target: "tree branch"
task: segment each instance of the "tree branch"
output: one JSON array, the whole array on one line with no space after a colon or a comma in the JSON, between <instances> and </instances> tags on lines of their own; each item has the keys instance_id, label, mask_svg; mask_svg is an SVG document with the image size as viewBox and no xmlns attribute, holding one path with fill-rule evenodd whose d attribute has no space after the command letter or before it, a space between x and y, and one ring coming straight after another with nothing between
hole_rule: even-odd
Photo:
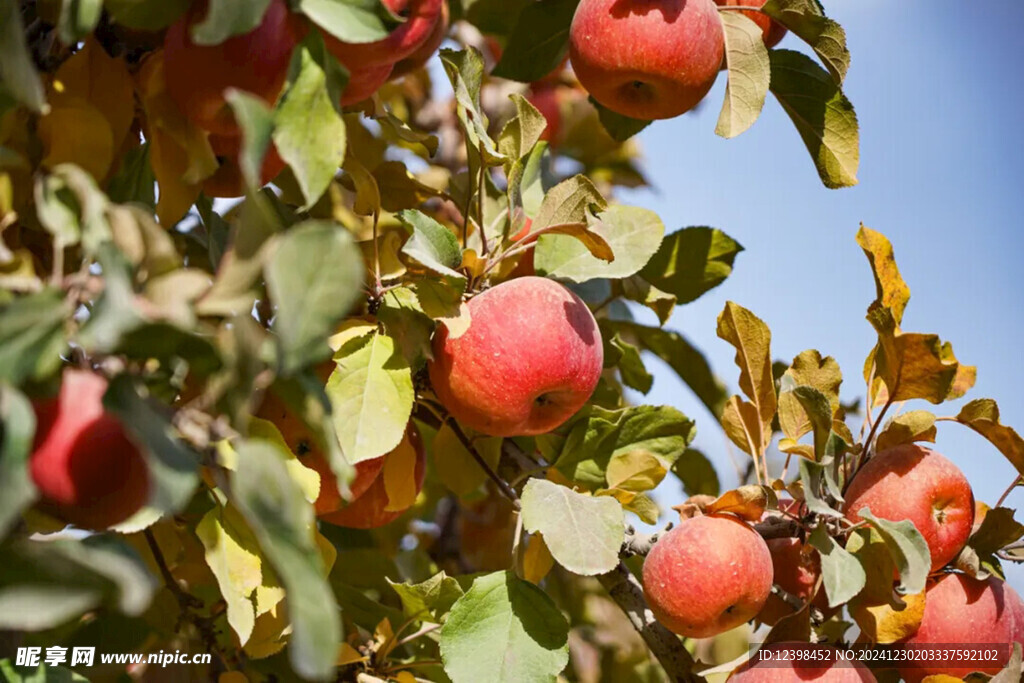
<instances>
[{"instance_id":1,"label":"tree branch","mask_svg":"<svg viewBox=\"0 0 1024 683\"><path fill-rule=\"evenodd\" d=\"M699 683L705 680L693 672L695 662L680 638L656 621L644 598L641 585L621 561L614 570L597 577L599 581L627 617L665 671L670 681L674 683Z\"/></svg>"}]
</instances>

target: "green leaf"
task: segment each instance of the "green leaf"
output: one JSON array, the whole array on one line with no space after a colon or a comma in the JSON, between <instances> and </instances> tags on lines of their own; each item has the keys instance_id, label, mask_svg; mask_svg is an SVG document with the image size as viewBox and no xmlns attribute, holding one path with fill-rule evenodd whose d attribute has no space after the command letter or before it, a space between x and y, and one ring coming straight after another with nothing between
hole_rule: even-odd
<instances>
[{"instance_id":1,"label":"green leaf","mask_svg":"<svg viewBox=\"0 0 1024 683\"><path fill-rule=\"evenodd\" d=\"M586 222L589 215L593 213L599 213L607 208L607 202L590 179L582 175L576 175L561 182L549 190L545 195L531 226L531 233L539 231L544 228L555 225Z\"/></svg>"},{"instance_id":2,"label":"green leaf","mask_svg":"<svg viewBox=\"0 0 1024 683\"><path fill-rule=\"evenodd\" d=\"M561 448L555 467L570 480L594 489L607 487L606 470L612 458L633 451L644 451L659 457L668 469L684 451L695 436L695 423L676 409L666 406L641 406L612 410L595 407L591 408L588 416L575 424Z\"/></svg>"},{"instance_id":3,"label":"green leaf","mask_svg":"<svg viewBox=\"0 0 1024 683\"><path fill-rule=\"evenodd\" d=\"M575 574L593 576L611 571L618 563L618 553L624 539L624 522L622 506L613 497L594 497L581 494L568 488L543 479L531 478L524 487L521 499L523 525L530 533L542 533L553 558L561 565Z\"/></svg>"},{"instance_id":4,"label":"green leaf","mask_svg":"<svg viewBox=\"0 0 1024 683\"><path fill-rule=\"evenodd\" d=\"M859 128L853 106L827 72L802 53L776 49L769 52L771 63L771 82L770 89L793 122L810 153L824 185L832 189L851 186L858 182L856 176L859 164Z\"/></svg>"},{"instance_id":5,"label":"green leaf","mask_svg":"<svg viewBox=\"0 0 1024 683\"><path fill-rule=\"evenodd\" d=\"M17 100L37 113L46 113L49 109L45 97L43 85L34 65L27 46L19 9L20 3L15 0L0 0L0 78L6 88Z\"/></svg>"},{"instance_id":6,"label":"green leaf","mask_svg":"<svg viewBox=\"0 0 1024 683\"><path fill-rule=\"evenodd\" d=\"M623 340L617 333L610 337L609 345L619 354L616 362L609 366L617 368L624 384L629 387L645 394L649 392L653 383L653 376L646 370L637 347ZM608 354L606 354L606 365L608 360Z\"/></svg>"},{"instance_id":7,"label":"green leaf","mask_svg":"<svg viewBox=\"0 0 1024 683\"><path fill-rule=\"evenodd\" d=\"M739 12L718 12L724 29L726 62L728 70L728 84L715 133L725 138L733 138L746 131L759 117L768 92L771 73L768 51L763 41L761 28L751 19Z\"/></svg>"},{"instance_id":8,"label":"green leaf","mask_svg":"<svg viewBox=\"0 0 1024 683\"><path fill-rule=\"evenodd\" d=\"M208 511L196 526L195 532L204 547L206 562L216 579L226 603L228 623L243 645L250 639L255 622L254 592L263 582L262 563L257 542L251 531L233 508L218 508Z\"/></svg>"},{"instance_id":9,"label":"green leaf","mask_svg":"<svg viewBox=\"0 0 1024 683\"><path fill-rule=\"evenodd\" d=\"M273 329L277 334L282 365L286 372L292 372L303 366L320 360L329 354L327 339L360 296L364 270L362 255L350 233L341 226L330 221L307 221L282 234L265 267L266 285L277 310Z\"/></svg>"},{"instance_id":10,"label":"green leaf","mask_svg":"<svg viewBox=\"0 0 1024 683\"><path fill-rule=\"evenodd\" d=\"M717 229L705 227L689 227L667 236L656 253L642 270L641 276L659 289L676 296L680 304L690 303L720 284L731 274L735 256L744 249L739 243Z\"/></svg>"},{"instance_id":11,"label":"green leaf","mask_svg":"<svg viewBox=\"0 0 1024 683\"><path fill-rule=\"evenodd\" d=\"M464 19L479 29L482 33L500 36L506 36L515 25L518 17L525 8L535 0L468 0L460 3L451 3L453 12L461 7Z\"/></svg>"},{"instance_id":12,"label":"green leaf","mask_svg":"<svg viewBox=\"0 0 1024 683\"><path fill-rule=\"evenodd\" d=\"M362 43L372 42L387 37L389 28L383 19L380 3L376 0L298 0L297 4L299 11L306 15L321 28L336 38L345 42Z\"/></svg>"},{"instance_id":13,"label":"green leaf","mask_svg":"<svg viewBox=\"0 0 1024 683\"><path fill-rule=\"evenodd\" d=\"M831 406L827 397L815 388L808 386L797 386L792 392L803 408L811 423L814 437L814 445L815 459L820 462L825 458L827 444L831 433L833 419Z\"/></svg>"},{"instance_id":14,"label":"green leaf","mask_svg":"<svg viewBox=\"0 0 1024 683\"><path fill-rule=\"evenodd\" d=\"M453 430L447 421L438 430L435 436L432 449L435 472L439 481L457 496L466 497L476 492L487 480L488 476ZM493 470L497 469L501 456L503 439L494 437L473 439L473 444L477 452Z\"/></svg>"},{"instance_id":15,"label":"green leaf","mask_svg":"<svg viewBox=\"0 0 1024 683\"><path fill-rule=\"evenodd\" d=\"M27 379L43 379L55 373L62 361L60 356L66 347L64 325L71 312L64 293L56 289L45 289L36 293L16 298L0 307L0 378L16 385Z\"/></svg>"},{"instance_id":16,"label":"green leaf","mask_svg":"<svg viewBox=\"0 0 1024 683\"><path fill-rule=\"evenodd\" d=\"M94 306L76 341L87 351L110 352L121 344L122 337L143 324L145 319L136 305L136 294L134 290L131 265L124 256L113 244L108 242L99 250L98 260L104 274L104 289L99 299Z\"/></svg>"},{"instance_id":17,"label":"green leaf","mask_svg":"<svg viewBox=\"0 0 1024 683\"><path fill-rule=\"evenodd\" d=\"M615 205L598 215L597 220L592 222L591 229L600 234L611 248L615 258L610 262L595 257L581 241L568 235L544 235L539 239L534 259L537 272L555 278L581 283L596 279L621 278L631 276L643 268L658 249L664 235L664 225L655 212L643 208Z\"/></svg>"},{"instance_id":18,"label":"green leaf","mask_svg":"<svg viewBox=\"0 0 1024 683\"><path fill-rule=\"evenodd\" d=\"M88 679L64 667L46 665L41 652L41 662L37 669L14 665L9 658L0 660L0 674L7 683L88 683Z\"/></svg>"},{"instance_id":19,"label":"green leaf","mask_svg":"<svg viewBox=\"0 0 1024 683\"><path fill-rule=\"evenodd\" d=\"M927 542L910 520L902 520L897 522L876 518L866 506L857 512L859 517L870 522L882 537L900 574L901 584L896 591L906 595L919 593L925 589L926 581L931 568L931 556Z\"/></svg>"},{"instance_id":20,"label":"green leaf","mask_svg":"<svg viewBox=\"0 0 1024 683\"><path fill-rule=\"evenodd\" d=\"M590 96L589 101L598 113L598 119L611 138L617 142L622 143L633 137L649 126L653 122L648 120L635 119L613 111L598 103L594 98Z\"/></svg>"},{"instance_id":21,"label":"green leaf","mask_svg":"<svg viewBox=\"0 0 1024 683\"><path fill-rule=\"evenodd\" d=\"M1024 439L1011 427L1001 424L998 404L992 399L977 399L963 406L956 418L961 423L969 427L986 438L1011 462L1018 472L1024 475Z\"/></svg>"},{"instance_id":22,"label":"green leaf","mask_svg":"<svg viewBox=\"0 0 1024 683\"><path fill-rule=\"evenodd\" d=\"M823 582L830 607L836 607L849 601L862 591L866 583L866 572L857 557L844 549L827 532L824 526L818 526L809 536L808 541L819 553Z\"/></svg>"},{"instance_id":23,"label":"green leaf","mask_svg":"<svg viewBox=\"0 0 1024 683\"><path fill-rule=\"evenodd\" d=\"M827 517L842 518L844 514L836 510L823 498L822 487L826 482L825 466L821 463L813 462L804 458L799 458L799 480L802 486L805 503L810 511Z\"/></svg>"},{"instance_id":24,"label":"green leaf","mask_svg":"<svg viewBox=\"0 0 1024 683\"><path fill-rule=\"evenodd\" d=\"M547 2L527 4L520 14L514 28L509 36L500 60L492 72L493 76L527 83L540 80L560 66L568 51L569 28L579 0L551 0Z\"/></svg>"},{"instance_id":25,"label":"green leaf","mask_svg":"<svg viewBox=\"0 0 1024 683\"><path fill-rule=\"evenodd\" d=\"M781 428L786 437L795 441L813 429L807 413L801 403L793 393L793 389L799 386L813 387L827 398L832 416L840 409L839 392L842 381L842 372L837 362L830 356L822 357L819 351L811 349L800 353L782 375L780 382L778 417Z\"/></svg>"},{"instance_id":26,"label":"green leaf","mask_svg":"<svg viewBox=\"0 0 1024 683\"><path fill-rule=\"evenodd\" d=\"M347 341L335 354L336 366L325 387L333 409L333 419L346 459L352 464L384 455L395 448L402 438L413 407L414 393L411 370L393 339L386 335L374 333Z\"/></svg>"},{"instance_id":27,"label":"green leaf","mask_svg":"<svg viewBox=\"0 0 1024 683\"><path fill-rule=\"evenodd\" d=\"M635 275L613 283L613 293L645 306L655 312L661 325L664 326L668 321L677 304L677 298L673 295L663 291L654 286L641 276Z\"/></svg>"},{"instance_id":28,"label":"green leaf","mask_svg":"<svg viewBox=\"0 0 1024 683\"><path fill-rule=\"evenodd\" d=\"M37 493L28 471L28 460L32 451L36 422L35 413L27 398L16 389L5 384L0 384L0 454L0 539L4 538L15 523L23 510L35 500Z\"/></svg>"},{"instance_id":29,"label":"green leaf","mask_svg":"<svg viewBox=\"0 0 1024 683\"><path fill-rule=\"evenodd\" d=\"M400 212L397 216L410 231L412 235L402 248L402 253L414 259L435 272L459 280L465 280L464 276L455 269L462 265L462 252L455 234L432 218L417 210L410 209Z\"/></svg>"},{"instance_id":30,"label":"green leaf","mask_svg":"<svg viewBox=\"0 0 1024 683\"><path fill-rule=\"evenodd\" d=\"M141 145L130 149L124 156L116 173L108 183L107 192L111 201L119 203L127 203L131 202L143 204L151 210L155 212L156 203L155 186L156 182L155 177L150 161L150 143L147 141Z\"/></svg>"},{"instance_id":31,"label":"green leaf","mask_svg":"<svg viewBox=\"0 0 1024 683\"><path fill-rule=\"evenodd\" d=\"M544 132L548 124L543 114L521 94L513 93L510 97L514 103L517 111L516 115L506 123L500 134L498 144L500 152L510 158L517 161L530 154Z\"/></svg>"},{"instance_id":32,"label":"green leaf","mask_svg":"<svg viewBox=\"0 0 1024 683\"><path fill-rule=\"evenodd\" d=\"M233 500L249 524L263 551L286 590L288 615L292 630L289 642L289 658L292 667L299 676L310 679L326 679L334 673L341 636L340 616L335 598L325 577L325 570L314 538L315 520L313 509L299 486L289 475L283 453L269 442L254 439L239 442L236 447L240 461L246 463L233 474L232 485Z\"/></svg>"},{"instance_id":33,"label":"green leaf","mask_svg":"<svg viewBox=\"0 0 1024 683\"><path fill-rule=\"evenodd\" d=\"M430 339L436 324L424 311L416 293L412 288L403 286L388 290L384 296L377 314L378 320L383 324L388 335L397 341L403 354L414 372L422 368L432 356L432 352Z\"/></svg>"},{"instance_id":34,"label":"green leaf","mask_svg":"<svg viewBox=\"0 0 1024 683\"><path fill-rule=\"evenodd\" d=\"M969 539L968 544L981 554L991 554L1021 539L1024 535L1024 526L1013 518L1015 510L999 507L987 511L980 526Z\"/></svg>"},{"instance_id":35,"label":"green leaf","mask_svg":"<svg viewBox=\"0 0 1024 683\"><path fill-rule=\"evenodd\" d=\"M921 441L934 442L936 437L935 415L927 411L919 410L901 414L891 419L880 432L875 441L875 451L879 453L899 445Z\"/></svg>"},{"instance_id":36,"label":"green leaf","mask_svg":"<svg viewBox=\"0 0 1024 683\"><path fill-rule=\"evenodd\" d=\"M202 21L191 26L191 38L198 45L218 45L233 36L249 33L260 25L271 0L209 0L209 8Z\"/></svg>"},{"instance_id":37,"label":"green leaf","mask_svg":"<svg viewBox=\"0 0 1024 683\"><path fill-rule=\"evenodd\" d=\"M563 616L548 596L533 584L519 579L511 572L498 572L477 578L468 592L456 602L441 631L440 650L445 672L454 683L554 683L556 675L568 664L568 626Z\"/></svg>"},{"instance_id":38,"label":"green leaf","mask_svg":"<svg viewBox=\"0 0 1024 683\"><path fill-rule=\"evenodd\" d=\"M262 99L243 91L231 88L226 92L225 97L233 111L242 133L243 145L238 159L240 169L250 192L254 192L263 185L262 178L262 165L271 143L275 122L274 114Z\"/></svg>"},{"instance_id":39,"label":"green leaf","mask_svg":"<svg viewBox=\"0 0 1024 683\"><path fill-rule=\"evenodd\" d=\"M695 449L688 448L673 465L671 470L682 482L685 492L688 496L707 495L718 496L721 491L721 486L716 472L712 464L703 453Z\"/></svg>"},{"instance_id":40,"label":"green leaf","mask_svg":"<svg viewBox=\"0 0 1024 683\"><path fill-rule=\"evenodd\" d=\"M67 44L75 44L91 34L96 27L102 14L103 0L62 0L58 24L58 32L62 41Z\"/></svg>"},{"instance_id":41,"label":"green leaf","mask_svg":"<svg viewBox=\"0 0 1024 683\"><path fill-rule=\"evenodd\" d=\"M157 31L170 25L188 9L191 0L104 0L104 7L115 23L131 28L149 31Z\"/></svg>"},{"instance_id":42,"label":"green leaf","mask_svg":"<svg viewBox=\"0 0 1024 683\"><path fill-rule=\"evenodd\" d=\"M443 618L464 594L462 589L457 581L443 571L420 583L399 583L386 579L401 600L406 617L421 622L441 623Z\"/></svg>"},{"instance_id":43,"label":"green leaf","mask_svg":"<svg viewBox=\"0 0 1024 683\"><path fill-rule=\"evenodd\" d=\"M188 448L177 436L165 408L141 396L132 378L123 373L113 379L104 397L104 406L118 416L140 446L148 467L150 479L150 495L147 505L160 512L172 514L181 510L188 504L199 480L198 472L199 456Z\"/></svg>"},{"instance_id":44,"label":"green leaf","mask_svg":"<svg viewBox=\"0 0 1024 683\"><path fill-rule=\"evenodd\" d=\"M300 47L298 59L299 71L285 92L274 114L273 140L281 157L291 168L306 201L301 210L307 210L324 194L345 158L346 142L346 125L335 106L336 100L329 91L325 61L331 59L319 38L312 46L304 45Z\"/></svg>"},{"instance_id":45,"label":"green leaf","mask_svg":"<svg viewBox=\"0 0 1024 683\"><path fill-rule=\"evenodd\" d=\"M493 165L504 163L507 159L499 151L488 133L488 121L482 110L480 97L484 68L483 57L477 49L471 47L458 52L448 49L441 49L440 54L442 64L453 86L456 105L456 111L467 139L467 146L471 152L472 162L483 152L483 162Z\"/></svg>"},{"instance_id":46,"label":"green leaf","mask_svg":"<svg viewBox=\"0 0 1024 683\"><path fill-rule=\"evenodd\" d=\"M825 65L836 82L841 83L845 78L850 62L850 55L846 45L845 31L838 23L824 16L820 3L815 0L770 0L760 8L763 12L777 21L811 46Z\"/></svg>"},{"instance_id":47,"label":"green leaf","mask_svg":"<svg viewBox=\"0 0 1024 683\"><path fill-rule=\"evenodd\" d=\"M642 348L656 355L668 364L716 418L721 416L728 396L725 386L713 373L705 357L679 333L654 327L649 327L625 321L613 321L608 323L609 329L618 331L637 341Z\"/></svg>"}]
</instances>

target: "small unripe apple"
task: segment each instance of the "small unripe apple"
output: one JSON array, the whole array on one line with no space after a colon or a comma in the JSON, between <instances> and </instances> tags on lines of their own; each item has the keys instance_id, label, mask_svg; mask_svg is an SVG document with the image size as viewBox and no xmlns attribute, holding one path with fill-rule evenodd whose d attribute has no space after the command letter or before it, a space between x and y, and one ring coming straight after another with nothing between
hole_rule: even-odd
<instances>
[{"instance_id":1,"label":"small unripe apple","mask_svg":"<svg viewBox=\"0 0 1024 683\"><path fill-rule=\"evenodd\" d=\"M874 683L876 679L872 672L861 662L854 660L840 660L837 648L828 645L800 642L776 643L768 647L780 653L788 649L808 654L802 659L782 659L771 657L754 655L751 661L740 667L727 679L729 683L803 683L807 682L828 683Z\"/></svg>"},{"instance_id":2,"label":"small unripe apple","mask_svg":"<svg viewBox=\"0 0 1024 683\"><path fill-rule=\"evenodd\" d=\"M926 589L924 614L920 626L914 635L902 641L908 645L953 644L957 647L968 648L972 645L990 645L1012 643L1017 636L1015 599L1010 596L1010 587L996 577L981 581L962 574L946 574L932 581ZM981 663L957 666L956 660L918 662L923 666L901 668L900 673L908 683L918 683L928 676L943 674L961 679L973 670L994 675L1001 669L998 665L987 668Z\"/></svg>"},{"instance_id":3,"label":"small unripe apple","mask_svg":"<svg viewBox=\"0 0 1024 683\"><path fill-rule=\"evenodd\" d=\"M394 14L402 17L406 20L387 36L377 41L366 43L347 43L325 33L324 38L327 49L348 69L355 70L387 64L391 65L412 55L431 37L442 14L443 0L382 0L383 4Z\"/></svg>"},{"instance_id":4,"label":"small unripe apple","mask_svg":"<svg viewBox=\"0 0 1024 683\"><path fill-rule=\"evenodd\" d=\"M623 115L646 120L674 118L692 109L710 91L722 64L724 52L724 33L714 0L580 0L570 28L570 60L578 80L594 99L609 109Z\"/></svg>"},{"instance_id":5,"label":"small unripe apple","mask_svg":"<svg viewBox=\"0 0 1024 683\"><path fill-rule=\"evenodd\" d=\"M220 166L214 174L203 181L203 191L208 197L227 198L242 197L245 193L245 182L239 163L239 157L242 141L239 136L225 136L211 135L209 139L213 150L220 162ZM272 142L266 151L261 168L260 186L264 185L271 181L285 168L286 164L278 153Z\"/></svg>"},{"instance_id":6,"label":"small unripe apple","mask_svg":"<svg viewBox=\"0 0 1024 683\"><path fill-rule=\"evenodd\" d=\"M373 66L351 70L348 81L340 99L341 106L345 106L361 102L374 94L382 85L388 81L392 73L393 66L389 63L377 66Z\"/></svg>"},{"instance_id":7,"label":"small unripe apple","mask_svg":"<svg viewBox=\"0 0 1024 683\"><path fill-rule=\"evenodd\" d=\"M773 579L772 559L765 541L747 523L726 514L687 518L659 539L644 561L643 570L644 594L655 618L670 630L682 636L700 638L717 635L752 619L761 611L771 591Z\"/></svg>"},{"instance_id":8,"label":"small unripe apple","mask_svg":"<svg viewBox=\"0 0 1024 683\"><path fill-rule=\"evenodd\" d=\"M217 45L197 45L191 40L190 31L206 14L207 1L195 2L187 13L167 30L164 42L164 67L168 93L185 115L201 128L220 135L238 135L239 130L232 111L225 99L225 92L229 87L243 90L273 105L284 85L293 50L302 39L306 28L301 16L290 14L285 0L271 0L259 26L248 33L232 37Z\"/></svg>"},{"instance_id":9,"label":"small unripe apple","mask_svg":"<svg viewBox=\"0 0 1024 683\"><path fill-rule=\"evenodd\" d=\"M404 457L403 450L412 449L415 453L415 466L406 476L413 478L416 493L421 490L425 479L425 450L418 431L410 422L402 441L397 448L381 458L382 464L377 475L367 489L345 506L335 511L320 515L321 520L337 525L350 528L369 529L386 525L401 516L412 503L400 509L387 509L391 506L385 477L389 458Z\"/></svg>"},{"instance_id":10,"label":"small unripe apple","mask_svg":"<svg viewBox=\"0 0 1024 683\"><path fill-rule=\"evenodd\" d=\"M903 444L877 454L855 475L846 493L845 513L852 522L860 521L859 511L867 507L875 517L893 521L910 520L924 537L930 549L933 571L943 567L957 555L966 543L972 529L975 507L971 486L960 469L941 454L916 444Z\"/></svg>"},{"instance_id":11,"label":"small unripe apple","mask_svg":"<svg viewBox=\"0 0 1024 683\"><path fill-rule=\"evenodd\" d=\"M450 14L447 0L442 1L441 16L435 24L433 31L423 44L407 57L397 62L391 74L391 78L397 78L403 76L424 66L433 55L437 52L447 35L450 25Z\"/></svg>"},{"instance_id":12,"label":"small unripe apple","mask_svg":"<svg viewBox=\"0 0 1024 683\"><path fill-rule=\"evenodd\" d=\"M744 15L751 19L761 28L763 40L767 48L772 48L780 42L787 32L786 27L776 21L763 12L751 10L738 10ZM768 0L714 0L718 6L733 6L762 7Z\"/></svg>"},{"instance_id":13,"label":"small unripe apple","mask_svg":"<svg viewBox=\"0 0 1024 683\"><path fill-rule=\"evenodd\" d=\"M600 332L589 308L579 297L553 280L537 277L524 277L504 282L469 300L469 328L456 338L442 324L433 340L434 359L428 365L433 388L445 409L463 425L492 436L538 435L556 429L585 404L595 389L602 370L603 350Z\"/></svg>"},{"instance_id":14,"label":"small unripe apple","mask_svg":"<svg viewBox=\"0 0 1024 683\"><path fill-rule=\"evenodd\" d=\"M78 527L100 530L128 519L146 503L149 493L149 472L143 457L116 417L104 410L102 400L107 388L107 380L89 371L66 369L63 374L60 390L56 398L34 403L37 425L33 450L29 462L30 475L41 496L41 508Z\"/></svg>"}]
</instances>

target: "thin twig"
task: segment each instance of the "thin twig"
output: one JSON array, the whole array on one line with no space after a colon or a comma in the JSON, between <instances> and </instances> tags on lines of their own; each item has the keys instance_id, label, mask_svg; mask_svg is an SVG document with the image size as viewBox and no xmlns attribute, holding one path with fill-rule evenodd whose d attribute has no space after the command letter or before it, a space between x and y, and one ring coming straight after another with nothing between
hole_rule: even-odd
<instances>
[{"instance_id":1,"label":"thin twig","mask_svg":"<svg viewBox=\"0 0 1024 683\"><path fill-rule=\"evenodd\" d=\"M463 445L478 464L495 484L504 496L509 499L513 506L517 511L521 509L519 498L514 489L492 469L486 461L480 454L472 442L455 420L450 419L446 421L449 426Z\"/></svg>"},{"instance_id":2,"label":"thin twig","mask_svg":"<svg viewBox=\"0 0 1024 683\"><path fill-rule=\"evenodd\" d=\"M484 146L482 140L479 145L480 167L479 180L477 198L477 220L479 228L481 240L481 256L486 257L488 254L488 245L485 232L484 219L484 205L486 164L484 162Z\"/></svg>"},{"instance_id":3,"label":"thin twig","mask_svg":"<svg viewBox=\"0 0 1024 683\"><path fill-rule=\"evenodd\" d=\"M1016 476L1010 485L1002 494L998 500L995 506L996 508L1001 507L1003 503L1009 495L1013 490L1015 488L1021 484L1021 476Z\"/></svg>"},{"instance_id":4,"label":"thin twig","mask_svg":"<svg viewBox=\"0 0 1024 683\"><path fill-rule=\"evenodd\" d=\"M378 234L379 212L375 210L373 214L372 224L374 252L374 266L375 288L374 293L375 297L381 297L383 288L381 274L379 245Z\"/></svg>"}]
</instances>

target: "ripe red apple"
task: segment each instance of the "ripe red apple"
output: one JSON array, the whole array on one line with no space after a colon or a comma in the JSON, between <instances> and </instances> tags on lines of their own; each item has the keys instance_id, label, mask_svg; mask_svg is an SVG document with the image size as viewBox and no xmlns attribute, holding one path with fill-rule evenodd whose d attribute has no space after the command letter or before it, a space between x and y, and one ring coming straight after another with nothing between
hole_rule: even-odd
<instances>
[{"instance_id":1,"label":"ripe red apple","mask_svg":"<svg viewBox=\"0 0 1024 683\"><path fill-rule=\"evenodd\" d=\"M750 10L742 10L741 13L755 22L762 30L762 36L766 47L770 49L779 43L787 32L787 28L762 12ZM718 6L735 6L762 7L768 0L714 0Z\"/></svg>"},{"instance_id":2,"label":"ripe red apple","mask_svg":"<svg viewBox=\"0 0 1024 683\"><path fill-rule=\"evenodd\" d=\"M786 660L781 661L770 659L765 655L759 657L756 653L751 660L736 670L727 680L731 683L801 683L814 681L820 683L873 683L877 680L869 668L857 661L838 661L837 657L838 649L828 645L796 642L774 644L768 647L775 653L789 648L810 654L818 650L822 653L818 659Z\"/></svg>"},{"instance_id":3,"label":"ripe red apple","mask_svg":"<svg viewBox=\"0 0 1024 683\"><path fill-rule=\"evenodd\" d=\"M324 38L327 49L348 69L354 70L394 63L410 56L428 40L433 33L442 13L443 0L382 0L384 5L393 13L404 18L405 22L400 25L385 38L369 43L347 43L325 33Z\"/></svg>"},{"instance_id":4,"label":"ripe red apple","mask_svg":"<svg viewBox=\"0 0 1024 683\"><path fill-rule=\"evenodd\" d=\"M878 518L894 521L910 520L926 539L931 553L933 571L943 567L959 553L971 533L975 508L973 495L969 482L958 467L939 453L915 444L904 444L875 455L854 477L846 493L845 513L852 522L861 521L858 512L866 507Z\"/></svg>"},{"instance_id":5,"label":"ripe red apple","mask_svg":"<svg viewBox=\"0 0 1024 683\"><path fill-rule=\"evenodd\" d=\"M947 574L930 583L926 590L926 602L922 621L916 633L903 641L906 645L955 644L951 646L968 648L972 645L1012 643L1017 634L1015 602L1009 595L1010 588L994 576L982 581L960 574ZM942 674L962 678L974 670L992 674L999 672L1000 666L986 668L981 663L963 666L954 661L924 661L922 666L900 668L900 674L910 683L918 683L928 676Z\"/></svg>"},{"instance_id":6,"label":"ripe red apple","mask_svg":"<svg viewBox=\"0 0 1024 683\"><path fill-rule=\"evenodd\" d=\"M762 609L770 593L773 580L772 559L765 541L747 523L726 514L687 518L658 540L644 561L643 570L644 594L655 617L672 632L688 637L710 637L731 629L754 618Z\"/></svg>"},{"instance_id":7,"label":"ripe red apple","mask_svg":"<svg viewBox=\"0 0 1024 683\"><path fill-rule=\"evenodd\" d=\"M269 104L274 104L283 87L293 50L305 35L305 25L300 16L289 13L286 0L271 0L260 25L248 33L230 38L218 45L202 46L192 42L189 31L206 13L207 1L196 2L186 14L168 29L164 42L164 66L168 93L185 115L201 128L220 135L238 135L238 129L233 113L224 96L225 89L240 89L261 98Z\"/></svg>"},{"instance_id":8,"label":"ripe red apple","mask_svg":"<svg viewBox=\"0 0 1024 683\"><path fill-rule=\"evenodd\" d=\"M229 198L240 197L245 194L245 183L238 160L242 142L241 137L211 135L209 139L214 152L220 160L220 165L217 171L203 182L203 192L210 197ZM272 142L266 152L261 169L260 184L264 185L271 181L286 167Z\"/></svg>"},{"instance_id":9,"label":"ripe red apple","mask_svg":"<svg viewBox=\"0 0 1024 683\"><path fill-rule=\"evenodd\" d=\"M30 474L41 496L43 509L81 528L100 530L128 519L146 503L149 493L149 472L140 451L128 436L118 419L104 410L102 400L108 381L92 372L68 369L63 374L60 390L56 398L38 402L34 405L37 421L33 452L29 461Z\"/></svg>"},{"instance_id":10,"label":"ripe red apple","mask_svg":"<svg viewBox=\"0 0 1024 683\"><path fill-rule=\"evenodd\" d=\"M336 511L346 505L340 494L337 480L324 454L306 425L298 415L294 414L275 394L269 394L264 397L256 416L274 423L291 451L297 456L304 465L316 471L320 476L320 491L314 506L317 516ZM351 501L362 496L374 482L381 471L384 461L384 456L358 463L355 467L355 475L348 485ZM334 363L326 363L317 370L325 381Z\"/></svg>"},{"instance_id":11,"label":"ripe red apple","mask_svg":"<svg viewBox=\"0 0 1024 683\"><path fill-rule=\"evenodd\" d=\"M778 538L765 541L771 555L774 578L773 582L792 595L805 601L812 598L820 575L820 561L816 552L796 538ZM788 604L780 597L773 594L769 596L757 619L761 623L773 625L784 617L794 613L794 608Z\"/></svg>"},{"instance_id":12,"label":"ripe red apple","mask_svg":"<svg viewBox=\"0 0 1024 683\"><path fill-rule=\"evenodd\" d=\"M375 528L388 524L402 515L408 507L398 510L388 510L389 498L385 481L385 471L388 466L387 459L400 457L399 450L412 448L415 452L415 469L407 475L414 478L417 494L422 488L425 476L425 452L421 437L415 427L410 422L403 440L395 450L378 459L383 462L378 474L367 489L347 505L335 511L320 515L321 520L340 526L363 529Z\"/></svg>"},{"instance_id":13,"label":"ripe red apple","mask_svg":"<svg viewBox=\"0 0 1024 683\"><path fill-rule=\"evenodd\" d=\"M539 139L549 142L553 147L558 139L561 131L562 117L558 94L559 86L554 84L541 81L532 84L526 99L543 115L547 122L547 126Z\"/></svg>"},{"instance_id":14,"label":"ripe red apple","mask_svg":"<svg viewBox=\"0 0 1024 683\"><path fill-rule=\"evenodd\" d=\"M724 56L724 34L714 0L580 0L570 28L570 60L580 84L602 105L623 115L646 120L673 118L690 110L708 93L717 76Z\"/></svg>"},{"instance_id":15,"label":"ripe red apple","mask_svg":"<svg viewBox=\"0 0 1024 683\"><path fill-rule=\"evenodd\" d=\"M393 66L389 64L376 66L372 66L360 69L354 69L350 71L349 79L339 101L343 107L360 102L372 96L391 77Z\"/></svg>"},{"instance_id":16,"label":"ripe red apple","mask_svg":"<svg viewBox=\"0 0 1024 683\"><path fill-rule=\"evenodd\" d=\"M603 366L602 339L592 313L580 298L555 281L538 277L524 277L504 282L471 299L468 305L470 326L460 337L451 336L446 326L440 326L433 340L434 358L428 366L433 389L446 409L463 425L492 436L540 435L558 427L585 404L597 385Z\"/></svg>"},{"instance_id":17,"label":"ripe red apple","mask_svg":"<svg viewBox=\"0 0 1024 683\"><path fill-rule=\"evenodd\" d=\"M434 30L422 45L407 57L398 61L395 65L390 78L397 78L403 76L424 66L431 57L437 52L447 35L450 24L450 14L447 0L443 0L440 17L434 26Z\"/></svg>"}]
</instances>

